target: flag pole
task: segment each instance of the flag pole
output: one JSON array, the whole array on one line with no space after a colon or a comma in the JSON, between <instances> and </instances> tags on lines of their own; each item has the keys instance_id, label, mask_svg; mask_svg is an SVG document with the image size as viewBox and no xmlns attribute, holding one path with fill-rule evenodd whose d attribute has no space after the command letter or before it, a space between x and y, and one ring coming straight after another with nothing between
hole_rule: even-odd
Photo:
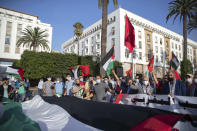
<instances>
[{"instance_id":1,"label":"flag pole","mask_svg":"<svg viewBox=\"0 0 197 131\"><path fill-rule=\"evenodd\" d=\"M133 65L134 67L133 59L134 53L133 51L131 58L132 56L131 60L132 58L132 69L133 67L132 72L132 79L134 79L134 69Z\"/></svg>"}]
</instances>

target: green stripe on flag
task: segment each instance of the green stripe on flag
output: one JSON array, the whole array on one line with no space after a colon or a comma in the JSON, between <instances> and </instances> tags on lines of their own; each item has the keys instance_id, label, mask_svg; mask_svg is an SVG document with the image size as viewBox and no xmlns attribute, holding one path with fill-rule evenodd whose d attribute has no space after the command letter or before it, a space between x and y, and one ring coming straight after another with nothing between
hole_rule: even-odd
<instances>
[{"instance_id":1,"label":"green stripe on flag","mask_svg":"<svg viewBox=\"0 0 197 131\"><path fill-rule=\"evenodd\" d=\"M36 122L32 120L23 113L22 109L22 105L20 103L14 102L13 101L6 98L3 98L3 102L5 102L9 103L4 106L4 112L2 117L1 115L0 122L0 130L5 131L41 131L40 127L39 126Z\"/></svg>"},{"instance_id":2,"label":"green stripe on flag","mask_svg":"<svg viewBox=\"0 0 197 131\"><path fill-rule=\"evenodd\" d=\"M109 76L111 72L111 71L114 67L114 61L111 61L108 66L107 69L106 74L107 72L107 76Z\"/></svg>"}]
</instances>

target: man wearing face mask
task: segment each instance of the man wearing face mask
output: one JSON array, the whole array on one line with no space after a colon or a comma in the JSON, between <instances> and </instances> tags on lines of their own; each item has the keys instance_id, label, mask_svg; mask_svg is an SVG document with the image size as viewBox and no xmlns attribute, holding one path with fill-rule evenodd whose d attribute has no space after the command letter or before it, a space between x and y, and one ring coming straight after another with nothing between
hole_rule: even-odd
<instances>
[{"instance_id":1,"label":"man wearing face mask","mask_svg":"<svg viewBox=\"0 0 197 131\"><path fill-rule=\"evenodd\" d=\"M83 98L83 96L82 95L85 87L84 86L80 86L80 81L81 80L77 79L75 80L75 84L73 85L71 90L74 96L79 98Z\"/></svg>"},{"instance_id":2,"label":"man wearing face mask","mask_svg":"<svg viewBox=\"0 0 197 131\"><path fill-rule=\"evenodd\" d=\"M55 83L55 87L54 87L55 89L55 93L57 97L61 97L63 95L64 87L63 81L62 83L60 77L57 77Z\"/></svg>"},{"instance_id":3,"label":"man wearing face mask","mask_svg":"<svg viewBox=\"0 0 197 131\"><path fill-rule=\"evenodd\" d=\"M94 89L94 96L96 101L102 102L106 102L106 93L107 91L111 92L111 89L109 89L107 84L103 82L101 82L101 77L100 76L96 76L96 83L93 89Z\"/></svg>"},{"instance_id":4,"label":"man wearing face mask","mask_svg":"<svg viewBox=\"0 0 197 131\"><path fill-rule=\"evenodd\" d=\"M193 84L192 75L191 74L187 74L186 77L186 95L189 96L194 96L195 90L196 87L194 83Z\"/></svg>"},{"instance_id":5,"label":"man wearing face mask","mask_svg":"<svg viewBox=\"0 0 197 131\"><path fill-rule=\"evenodd\" d=\"M185 83L180 81L181 80L176 80L174 72L171 70L168 72L168 82L164 83L162 91L162 94L167 94L171 96L172 97L174 97L174 95L182 96L186 96L186 87Z\"/></svg>"},{"instance_id":6,"label":"man wearing face mask","mask_svg":"<svg viewBox=\"0 0 197 131\"><path fill-rule=\"evenodd\" d=\"M71 74L67 74L66 79L65 85L65 89L64 96L67 95L72 95L71 89L73 85L74 81L74 79L73 81L70 75Z\"/></svg>"},{"instance_id":7,"label":"man wearing face mask","mask_svg":"<svg viewBox=\"0 0 197 131\"><path fill-rule=\"evenodd\" d=\"M51 88L53 84L52 80L51 82L51 77L49 77L51 76L47 77L47 81L45 83L44 81L43 88L43 92L45 96L53 96L53 89Z\"/></svg>"}]
</instances>

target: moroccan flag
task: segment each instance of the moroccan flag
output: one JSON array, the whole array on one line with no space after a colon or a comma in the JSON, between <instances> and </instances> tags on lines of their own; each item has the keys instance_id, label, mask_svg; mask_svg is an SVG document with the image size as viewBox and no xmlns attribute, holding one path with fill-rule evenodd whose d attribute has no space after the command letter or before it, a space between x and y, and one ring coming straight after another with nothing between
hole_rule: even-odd
<instances>
[{"instance_id":1,"label":"moroccan flag","mask_svg":"<svg viewBox=\"0 0 197 131\"><path fill-rule=\"evenodd\" d=\"M88 76L89 74L89 65L82 65L80 66L82 73L83 76Z\"/></svg>"},{"instance_id":2,"label":"moroccan flag","mask_svg":"<svg viewBox=\"0 0 197 131\"><path fill-rule=\"evenodd\" d=\"M175 75L176 80L180 80L181 79L178 72L172 67L171 68L173 71Z\"/></svg>"},{"instance_id":3,"label":"moroccan flag","mask_svg":"<svg viewBox=\"0 0 197 131\"><path fill-rule=\"evenodd\" d=\"M176 70L177 70L180 64L177 58L173 52L172 53L172 57L170 63L171 66Z\"/></svg>"},{"instance_id":4,"label":"moroccan flag","mask_svg":"<svg viewBox=\"0 0 197 131\"><path fill-rule=\"evenodd\" d=\"M154 65L154 56L153 56L148 65L148 71L151 72L152 72Z\"/></svg>"},{"instance_id":5,"label":"moroccan flag","mask_svg":"<svg viewBox=\"0 0 197 131\"><path fill-rule=\"evenodd\" d=\"M131 77L131 73L133 69L133 67L131 67L127 72L126 70L126 74L130 77Z\"/></svg>"},{"instance_id":6,"label":"moroccan flag","mask_svg":"<svg viewBox=\"0 0 197 131\"><path fill-rule=\"evenodd\" d=\"M114 45L102 60L101 63L101 64L109 77L110 74L112 69L113 69L114 65Z\"/></svg>"},{"instance_id":7,"label":"moroccan flag","mask_svg":"<svg viewBox=\"0 0 197 131\"><path fill-rule=\"evenodd\" d=\"M135 35L134 28L131 23L127 15L125 17L125 46L129 49L129 53L133 53L133 48L135 48Z\"/></svg>"},{"instance_id":8,"label":"moroccan flag","mask_svg":"<svg viewBox=\"0 0 197 131\"><path fill-rule=\"evenodd\" d=\"M23 69L21 68L22 69L17 69L9 67L7 67L6 72L7 74L15 77L21 80L23 80Z\"/></svg>"}]
</instances>

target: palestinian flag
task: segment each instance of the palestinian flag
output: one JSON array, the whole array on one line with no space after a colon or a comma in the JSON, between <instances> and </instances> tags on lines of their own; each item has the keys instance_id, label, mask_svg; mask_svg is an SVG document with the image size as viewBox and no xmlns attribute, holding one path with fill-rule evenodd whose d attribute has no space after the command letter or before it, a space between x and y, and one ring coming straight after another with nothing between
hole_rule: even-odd
<instances>
[{"instance_id":1,"label":"palestinian flag","mask_svg":"<svg viewBox=\"0 0 197 131\"><path fill-rule=\"evenodd\" d=\"M102 58L101 64L109 77L110 74L112 69L113 69L114 65L114 45L103 59Z\"/></svg>"},{"instance_id":2,"label":"palestinian flag","mask_svg":"<svg viewBox=\"0 0 197 131\"><path fill-rule=\"evenodd\" d=\"M153 131L162 130L167 130L171 131L176 126L178 121L183 120L183 124L181 122L182 130L185 130L184 124L187 122L191 124L191 123L185 115L180 114L153 108L129 105L115 104L111 104L100 102L85 100L71 96L67 96L58 98L54 97L45 97L35 96L32 100L21 103L9 102L5 105L0 104L0 129L4 131L15 131L17 126L17 131L41 131L39 130L46 131L76 131L93 131L104 130L121 131L130 130L134 131L141 130L149 130ZM119 104L122 96L123 100L124 95L119 97L121 98L117 98L117 101Z\"/></svg>"},{"instance_id":3,"label":"palestinian flag","mask_svg":"<svg viewBox=\"0 0 197 131\"><path fill-rule=\"evenodd\" d=\"M176 70L177 70L180 64L177 58L173 52L172 53L172 57L170 63L171 66Z\"/></svg>"},{"instance_id":4,"label":"palestinian flag","mask_svg":"<svg viewBox=\"0 0 197 131\"><path fill-rule=\"evenodd\" d=\"M10 67L7 67L6 72L8 74L17 78L21 80L23 80L23 68L19 69L15 69Z\"/></svg>"}]
</instances>

